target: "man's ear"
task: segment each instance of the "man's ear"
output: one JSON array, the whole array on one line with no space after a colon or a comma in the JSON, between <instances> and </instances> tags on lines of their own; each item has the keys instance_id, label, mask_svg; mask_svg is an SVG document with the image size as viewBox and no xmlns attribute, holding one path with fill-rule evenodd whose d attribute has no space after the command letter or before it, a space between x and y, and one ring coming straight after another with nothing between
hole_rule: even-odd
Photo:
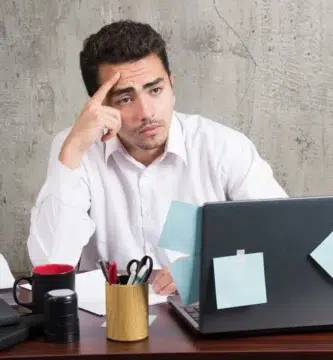
<instances>
[{"instance_id":1,"label":"man's ear","mask_svg":"<svg viewBox=\"0 0 333 360\"><path fill-rule=\"evenodd\" d=\"M175 86L174 85L174 78L172 74L169 76L171 87Z\"/></svg>"},{"instance_id":2,"label":"man's ear","mask_svg":"<svg viewBox=\"0 0 333 360\"><path fill-rule=\"evenodd\" d=\"M173 90L174 82L174 78L172 74L171 74L169 78L170 79L170 83ZM172 90L173 94L173 106L175 106L176 99L175 94L174 90L173 92Z\"/></svg>"}]
</instances>

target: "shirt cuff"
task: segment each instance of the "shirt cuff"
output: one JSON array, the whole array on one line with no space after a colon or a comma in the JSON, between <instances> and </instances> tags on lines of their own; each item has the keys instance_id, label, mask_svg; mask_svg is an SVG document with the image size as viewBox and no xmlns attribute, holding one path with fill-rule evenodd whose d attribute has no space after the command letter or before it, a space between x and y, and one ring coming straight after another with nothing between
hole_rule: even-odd
<instances>
[{"instance_id":1,"label":"shirt cuff","mask_svg":"<svg viewBox=\"0 0 333 360\"><path fill-rule=\"evenodd\" d=\"M48 180L49 186L49 194L60 200L61 202L71 206L83 208L87 211L90 206L90 202L89 191L87 187L84 182L84 175L82 167L75 169L70 169L64 165L58 160L55 166L51 172Z\"/></svg>"}]
</instances>

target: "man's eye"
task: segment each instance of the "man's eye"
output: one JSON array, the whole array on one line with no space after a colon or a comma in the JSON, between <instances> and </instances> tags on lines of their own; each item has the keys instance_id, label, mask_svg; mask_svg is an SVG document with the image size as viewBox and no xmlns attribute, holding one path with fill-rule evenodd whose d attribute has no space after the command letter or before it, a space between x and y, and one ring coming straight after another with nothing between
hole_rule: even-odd
<instances>
[{"instance_id":1,"label":"man's eye","mask_svg":"<svg viewBox=\"0 0 333 360\"><path fill-rule=\"evenodd\" d=\"M129 97L125 97L127 98L124 98L116 102L120 105L125 104L128 104L131 100L131 98Z\"/></svg>"},{"instance_id":2,"label":"man's eye","mask_svg":"<svg viewBox=\"0 0 333 360\"><path fill-rule=\"evenodd\" d=\"M161 87L159 87L152 89L151 92L153 95L156 95L160 93L162 89Z\"/></svg>"}]
</instances>

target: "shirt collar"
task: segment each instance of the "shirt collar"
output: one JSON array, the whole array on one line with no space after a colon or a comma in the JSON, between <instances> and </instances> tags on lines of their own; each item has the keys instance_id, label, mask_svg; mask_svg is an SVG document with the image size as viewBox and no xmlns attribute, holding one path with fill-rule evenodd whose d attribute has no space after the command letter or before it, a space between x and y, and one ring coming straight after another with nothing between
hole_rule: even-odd
<instances>
[{"instance_id":1,"label":"shirt collar","mask_svg":"<svg viewBox=\"0 0 333 360\"><path fill-rule=\"evenodd\" d=\"M123 146L118 136L114 136L109 140L105 142L105 162L107 163L109 156L113 154L114 152L123 150Z\"/></svg>"},{"instance_id":2,"label":"shirt collar","mask_svg":"<svg viewBox=\"0 0 333 360\"><path fill-rule=\"evenodd\" d=\"M169 134L166 145L166 153L172 153L178 156L184 161L185 165L187 164L187 155L185 145L185 137L183 133L183 129L177 113L174 110L173 114L169 132Z\"/></svg>"},{"instance_id":3,"label":"shirt collar","mask_svg":"<svg viewBox=\"0 0 333 360\"><path fill-rule=\"evenodd\" d=\"M169 134L166 144L166 148L165 153L172 153L180 157L184 162L186 166L187 162L187 156L185 146L185 139L180 121L176 112L174 110L173 114L170 127ZM115 136L105 143L105 161L106 163L110 155L117 151L125 151L121 142L118 136Z\"/></svg>"}]
</instances>

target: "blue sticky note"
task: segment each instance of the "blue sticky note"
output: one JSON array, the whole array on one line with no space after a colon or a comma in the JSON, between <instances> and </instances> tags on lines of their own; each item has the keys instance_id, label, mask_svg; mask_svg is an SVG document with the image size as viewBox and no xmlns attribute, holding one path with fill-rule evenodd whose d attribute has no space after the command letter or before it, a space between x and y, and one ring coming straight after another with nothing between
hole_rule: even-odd
<instances>
[{"instance_id":1,"label":"blue sticky note","mask_svg":"<svg viewBox=\"0 0 333 360\"><path fill-rule=\"evenodd\" d=\"M169 269L175 283L181 299L181 302L185 305L193 303L199 301L199 266L200 256L190 256L188 257L179 259L170 264Z\"/></svg>"},{"instance_id":2,"label":"blue sticky note","mask_svg":"<svg viewBox=\"0 0 333 360\"><path fill-rule=\"evenodd\" d=\"M332 259L333 253L333 232L326 237L326 238L310 255L332 278L333 276L333 263Z\"/></svg>"},{"instance_id":3,"label":"blue sticky note","mask_svg":"<svg viewBox=\"0 0 333 360\"><path fill-rule=\"evenodd\" d=\"M202 208L196 205L186 203L178 201L173 201L170 206L159 241L159 247L192 255L199 253L201 236L201 226Z\"/></svg>"},{"instance_id":4,"label":"blue sticky note","mask_svg":"<svg viewBox=\"0 0 333 360\"><path fill-rule=\"evenodd\" d=\"M222 257L213 259L217 309L223 309L235 307L267 303L265 276L264 268L263 253L254 253L252 254L246 254Z\"/></svg>"}]
</instances>

